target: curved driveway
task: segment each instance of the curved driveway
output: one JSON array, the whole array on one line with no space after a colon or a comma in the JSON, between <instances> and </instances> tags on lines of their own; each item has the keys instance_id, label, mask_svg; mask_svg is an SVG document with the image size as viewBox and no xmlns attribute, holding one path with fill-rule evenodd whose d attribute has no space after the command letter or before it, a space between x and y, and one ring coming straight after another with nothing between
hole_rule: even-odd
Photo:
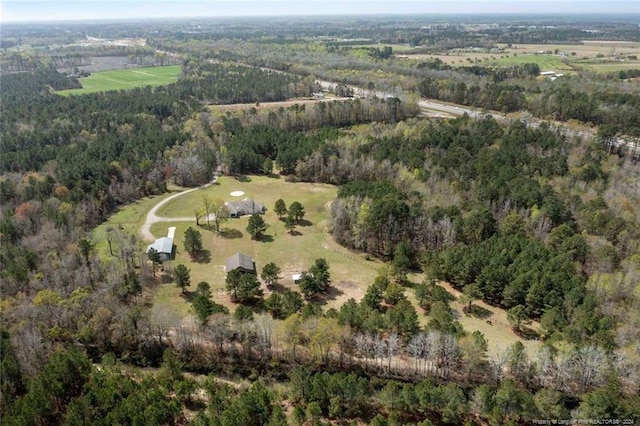
<instances>
[{"instance_id":1,"label":"curved driveway","mask_svg":"<svg viewBox=\"0 0 640 426\"><path fill-rule=\"evenodd\" d=\"M163 222L194 221L195 221L195 215L187 217L160 217L156 215L157 210L170 201L191 192L197 191L197 190L209 187L217 181L217 176L215 176L213 180L205 185L180 192L172 195L164 199L151 208L147 214L145 221L140 230L140 233L143 239L147 241L154 241L156 238L150 231L151 226L156 223Z\"/></svg>"}]
</instances>

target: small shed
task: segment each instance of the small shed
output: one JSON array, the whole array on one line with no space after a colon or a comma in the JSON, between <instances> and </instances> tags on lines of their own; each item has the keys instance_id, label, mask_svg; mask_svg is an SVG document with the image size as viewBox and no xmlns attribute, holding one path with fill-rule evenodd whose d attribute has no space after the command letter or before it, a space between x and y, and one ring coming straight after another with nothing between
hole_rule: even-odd
<instances>
[{"instance_id":1,"label":"small shed","mask_svg":"<svg viewBox=\"0 0 640 426\"><path fill-rule=\"evenodd\" d=\"M302 279L304 274L306 274L308 276L313 277L313 274L309 272L301 272L303 273L298 273L292 274L292 279L297 285Z\"/></svg>"},{"instance_id":2,"label":"small shed","mask_svg":"<svg viewBox=\"0 0 640 426\"><path fill-rule=\"evenodd\" d=\"M239 252L226 259L226 272L228 273L234 270L238 270L242 272L256 274L256 269L254 260L249 256Z\"/></svg>"}]
</instances>

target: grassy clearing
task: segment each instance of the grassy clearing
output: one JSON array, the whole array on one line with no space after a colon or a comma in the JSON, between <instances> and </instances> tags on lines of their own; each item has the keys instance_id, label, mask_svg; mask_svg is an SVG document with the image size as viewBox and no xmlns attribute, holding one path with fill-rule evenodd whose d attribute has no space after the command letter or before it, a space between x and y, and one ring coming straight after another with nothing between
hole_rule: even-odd
<instances>
[{"instance_id":1,"label":"grassy clearing","mask_svg":"<svg viewBox=\"0 0 640 426\"><path fill-rule=\"evenodd\" d=\"M628 56L640 57L640 43L630 42L595 42L586 42L582 45L544 44L526 44L516 45L509 48L504 44L499 45L504 51L491 53L487 52L465 51L452 50L447 54L440 55L420 54L413 55L409 52L402 52L401 57L424 60L438 58L450 66L459 67L475 65L488 66L509 66L527 63L535 63L539 65L542 71L558 71L569 73L580 71L598 72L605 73L623 70L640 68L640 60L631 60Z\"/></svg>"},{"instance_id":2,"label":"grassy clearing","mask_svg":"<svg viewBox=\"0 0 640 426\"><path fill-rule=\"evenodd\" d=\"M88 77L78 79L83 87L79 89L64 90L56 93L64 96L71 95L92 93L113 90L123 90L147 86L160 86L176 82L181 70L181 65L174 65L170 66L127 69L120 70L96 72Z\"/></svg>"},{"instance_id":3,"label":"grassy clearing","mask_svg":"<svg viewBox=\"0 0 640 426\"><path fill-rule=\"evenodd\" d=\"M311 106L322 102L345 101L350 100L353 98L342 97L338 97L331 94L325 94L325 97L321 99L295 98L284 101L270 102L261 102L253 104L247 103L234 104L214 105L206 106L210 111L220 113L225 113L228 111L233 111L253 109L257 111L278 109L282 107L287 108L297 105Z\"/></svg>"},{"instance_id":4,"label":"grassy clearing","mask_svg":"<svg viewBox=\"0 0 640 426\"><path fill-rule=\"evenodd\" d=\"M269 226L262 241L253 241L246 231L248 217L230 219L222 224L223 236L200 227L208 260L200 263L193 262L184 250L183 241L184 231L190 226L195 226L195 216L193 222L167 222L154 224L150 231L157 236L165 235L169 226L176 226L177 257L173 264L183 263L191 269L192 291L199 281L206 281L211 285L214 301L235 309L224 289L226 276L224 266L226 258L239 251L252 256L259 271L266 263L274 262L282 268L281 291L285 288L298 289L290 275L308 269L317 258L324 258L329 262L334 289L325 300L327 308L338 307L350 298L361 299L368 285L374 280L381 262L365 259L364 255L355 254L336 244L328 232L330 214L328 208L330 202L336 197L337 188L330 185L302 183L290 183L280 179L258 176L253 176L241 181L230 177L222 177L217 185L191 193L170 202L158 211L160 217L176 217L193 215L194 210L201 207L203 195L224 200L235 199L228 194L233 191L244 191L245 195L236 199L248 197L264 204L268 209L264 217ZM303 224L296 228L296 235L290 235L272 209L277 198L283 198L287 204L297 200L305 206L306 215ZM186 305L186 301L180 294L180 290L171 284L166 284L166 292L159 291L154 302L165 304Z\"/></svg>"},{"instance_id":5,"label":"grassy clearing","mask_svg":"<svg viewBox=\"0 0 640 426\"><path fill-rule=\"evenodd\" d=\"M274 262L282 268L280 287L275 291L283 291L287 288L298 290L298 286L294 284L291 275L305 270L319 257L325 258L329 264L334 288L324 301L326 308L337 308L350 298L361 299L367 288L373 281L382 263L376 260L367 260L364 255L355 254L335 243L327 230L330 218L329 204L336 197L337 188L330 185L286 182L282 179L254 176L239 180L224 175L217 185L190 193L171 201L158 211L158 215L169 218L192 215L195 209L201 208L203 195L224 200L235 199L229 195L233 191L242 191L246 194L238 198L251 197L269 208L263 217L269 226L262 241L253 241L246 231L248 217L232 219L222 223L223 235L199 227L206 253L205 259L195 263L184 250L183 239L185 229L195 225L195 215L193 221L161 222L153 225L150 230L156 237L165 236L169 226L176 226L177 256L168 268L183 262L191 271L191 287L186 295L181 295L181 290L168 280L157 287L153 298L153 312L171 316L177 321L187 321L191 311L189 300L198 282L206 281L211 285L213 300L226 306L232 311L235 307L225 291L225 259L239 251L253 256L259 271L267 262ZM531 356L539 349L539 341L524 340L510 329L504 310L478 302L473 303L487 311L492 323L488 325L487 318L465 315L459 302L453 302L452 306L459 321L468 332L481 331L489 341L489 348L492 353L502 352L516 341L522 341ZM149 209L170 194L144 199L125 208L110 218L107 223L97 228L93 237L102 256L109 256L104 231L107 226L116 227L124 233L137 235ZM297 200L305 206L305 222L296 229L297 235L289 235L273 210L273 205L278 198L283 198L287 204ZM428 323L429 317L418 307L422 327ZM412 282L421 282L424 274L410 274ZM412 303L417 306L413 291L409 289L405 292ZM440 283L456 297L460 294L445 283ZM531 324L529 328L538 329L538 324ZM263 287L266 297L269 292Z\"/></svg>"},{"instance_id":6,"label":"grassy clearing","mask_svg":"<svg viewBox=\"0 0 640 426\"><path fill-rule=\"evenodd\" d=\"M553 55L544 55L529 54L525 55L519 55L515 56L511 55L500 59L494 62L495 65L500 66L504 66L521 65L527 63L536 63L540 67L541 71L569 71L573 70L569 60L565 57Z\"/></svg>"},{"instance_id":7,"label":"grassy clearing","mask_svg":"<svg viewBox=\"0 0 640 426\"><path fill-rule=\"evenodd\" d=\"M611 62L606 62L586 61L584 62L577 62L576 65L581 68L587 69L590 71L598 73L610 73L625 70L640 69L640 61Z\"/></svg>"},{"instance_id":8,"label":"grassy clearing","mask_svg":"<svg viewBox=\"0 0 640 426\"><path fill-rule=\"evenodd\" d=\"M536 355L541 345L539 340L527 340L514 333L507 320L507 312L503 309L492 306L480 301L473 302L473 306L480 308L475 312L481 312L482 316L474 315L467 315L463 310L463 305L457 301L461 293L445 281L438 283L457 299L450 304L454 311L454 316L462 325L465 331L469 333L476 331L482 332L488 341L489 354L502 353L514 343L518 341L522 342L530 356ZM430 319L418 305L413 290L407 290L405 293L410 301L414 304L419 314L420 324L423 327L427 325ZM424 279L424 274L410 274L409 278L412 282L419 283ZM533 322L526 326L533 330L539 330L539 323Z\"/></svg>"},{"instance_id":9,"label":"grassy clearing","mask_svg":"<svg viewBox=\"0 0 640 426\"><path fill-rule=\"evenodd\" d=\"M408 44L404 44L394 43L390 44L386 43L380 43L376 44L359 44L349 45L349 47L354 48L377 48L381 49L385 47L391 47L393 50L393 52L404 52L414 50L412 49L416 49Z\"/></svg>"},{"instance_id":10,"label":"grassy clearing","mask_svg":"<svg viewBox=\"0 0 640 426\"><path fill-rule=\"evenodd\" d=\"M608 56L614 53L622 56L640 54L640 43L635 42L613 41L585 41L581 45L570 44L517 44L508 49L506 44L498 44L498 46L504 48L506 53L513 53L524 54L550 51L555 52L557 48L559 53L564 52L569 55L575 54L576 57L594 57L599 54Z\"/></svg>"},{"instance_id":11,"label":"grassy clearing","mask_svg":"<svg viewBox=\"0 0 640 426\"><path fill-rule=\"evenodd\" d=\"M93 232L91 238L96 245L97 251L101 257L105 258L109 255L108 244L106 238L106 228L112 228L122 235L131 235L139 237L139 231L145 220L146 215L151 208L159 202L173 193L166 193L161 195L147 197L137 201L128 205L109 217L108 221L97 227Z\"/></svg>"},{"instance_id":12,"label":"grassy clearing","mask_svg":"<svg viewBox=\"0 0 640 426\"><path fill-rule=\"evenodd\" d=\"M407 55L408 57L418 59L439 59L445 63L453 67L462 67L475 65L484 66L510 66L528 63L535 63L539 65L542 71L572 71L573 69L568 61L564 57L551 55L535 55L537 54L516 55L505 53L469 53L461 52L448 55Z\"/></svg>"}]
</instances>

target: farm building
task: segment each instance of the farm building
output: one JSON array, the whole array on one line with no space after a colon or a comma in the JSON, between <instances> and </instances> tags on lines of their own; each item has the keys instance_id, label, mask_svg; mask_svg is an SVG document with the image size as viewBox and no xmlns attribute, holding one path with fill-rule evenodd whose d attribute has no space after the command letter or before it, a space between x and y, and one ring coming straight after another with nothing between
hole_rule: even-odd
<instances>
[{"instance_id":1,"label":"farm building","mask_svg":"<svg viewBox=\"0 0 640 426\"><path fill-rule=\"evenodd\" d=\"M155 240L153 244L148 245L146 250L147 254L151 248L155 249L160 255L161 260L164 261L173 260L175 256L175 247L173 243L176 228L171 226L168 230L168 234L167 237L163 237Z\"/></svg>"},{"instance_id":2,"label":"farm building","mask_svg":"<svg viewBox=\"0 0 640 426\"><path fill-rule=\"evenodd\" d=\"M265 206L250 199L246 198L246 199L239 201L234 201L226 202L225 205L229 213L230 217L239 217L245 215L251 215L256 213L263 214L266 210Z\"/></svg>"},{"instance_id":3,"label":"farm building","mask_svg":"<svg viewBox=\"0 0 640 426\"><path fill-rule=\"evenodd\" d=\"M226 272L228 273L234 270L238 270L242 272L256 274L255 261L249 256L239 252L226 259Z\"/></svg>"},{"instance_id":4,"label":"farm building","mask_svg":"<svg viewBox=\"0 0 640 426\"><path fill-rule=\"evenodd\" d=\"M298 273L292 274L292 279L294 283L299 284L303 277L303 274L305 274L311 277L313 277L313 274L308 272L304 272L302 273Z\"/></svg>"},{"instance_id":5,"label":"farm building","mask_svg":"<svg viewBox=\"0 0 640 426\"><path fill-rule=\"evenodd\" d=\"M563 74L561 73L557 73L554 71L546 71L539 74L543 77L549 78L552 81L559 77L563 77Z\"/></svg>"}]
</instances>

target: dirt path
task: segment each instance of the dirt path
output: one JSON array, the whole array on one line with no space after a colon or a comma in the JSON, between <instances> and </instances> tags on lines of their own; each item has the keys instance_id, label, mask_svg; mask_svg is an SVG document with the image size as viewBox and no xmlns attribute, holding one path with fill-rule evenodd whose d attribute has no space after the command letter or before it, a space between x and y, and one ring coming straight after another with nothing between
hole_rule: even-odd
<instances>
[{"instance_id":1,"label":"dirt path","mask_svg":"<svg viewBox=\"0 0 640 426\"><path fill-rule=\"evenodd\" d=\"M165 198L148 211L145 221L140 230L140 233L143 239L147 241L154 241L156 238L150 231L151 226L156 223L163 222L195 221L195 216L183 217L158 217L155 212L164 205L174 199L184 195L213 185L218 180L216 175L212 181L202 186L177 193Z\"/></svg>"},{"instance_id":2,"label":"dirt path","mask_svg":"<svg viewBox=\"0 0 640 426\"><path fill-rule=\"evenodd\" d=\"M265 109L273 109L281 107L290 107L296 105L314 105L318 103L326 102L339 101L352 100L352 98L342 97L326 97L328 98L310 99L294 99L282 101L268 102L260 102L259 105L247 103L212 105L207 106L211 109L232 110L255 108L258 110Z\"/></svg>"}]
</instances>

